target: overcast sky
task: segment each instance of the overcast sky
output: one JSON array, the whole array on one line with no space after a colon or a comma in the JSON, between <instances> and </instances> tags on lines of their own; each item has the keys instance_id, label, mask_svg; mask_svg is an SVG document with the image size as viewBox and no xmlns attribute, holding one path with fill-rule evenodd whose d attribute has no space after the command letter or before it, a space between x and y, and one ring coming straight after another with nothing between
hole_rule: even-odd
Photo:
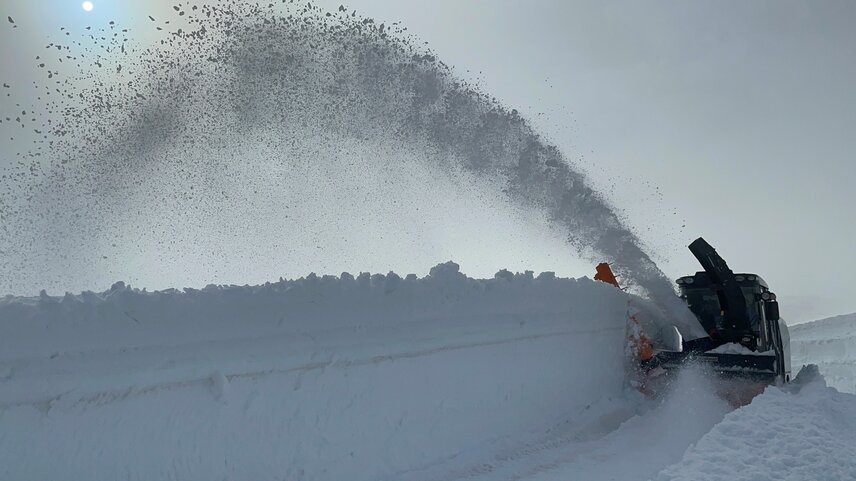
<instances>
[{"instance_id":1,"label":"overcast sky","mask_svg":"<svg viewBox=\"0 0 856 481\"><path fill-rule=\"evenodd\" d=\"M856 170L856 54L856 1L605 2L601 1L478 1L324 0L317 3L333 10L342 3L364 15L389 23L398 21L433 50L462 77L477 81L485 90L529 118L603 189L651 248L661 266L672 278L697 270L696 262L684 247L700 234L715 246L735 270L759 272L782 297L784 316L802 320L856 311L853 276L856 271L856 223L854 217ZM1 80L27 78L20 66L44 46L43 37L57 33L58 25L91 24L117 19L131 25L172 7L172 2L94 0L95 10L85 14L76 0L0 1L2 19L11 14L32 43L11 42L8 24L0 28Z\"/></svg>"}]
</instances>

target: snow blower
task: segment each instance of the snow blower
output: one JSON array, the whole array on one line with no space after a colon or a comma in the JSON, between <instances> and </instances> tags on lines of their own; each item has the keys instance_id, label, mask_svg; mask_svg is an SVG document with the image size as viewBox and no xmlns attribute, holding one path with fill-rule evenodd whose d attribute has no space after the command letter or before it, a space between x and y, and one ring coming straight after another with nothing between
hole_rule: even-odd
<instances>
[{"instance_id":1,"label":"snow blower","mask_svg":"<svg viewBox=\"0 0 856 481\"><path fill-rule=\"evenodd\" d=\"M677 280L680 298L686 303L708 336L684 341L675 327L671 331L678 339L666 348L658 347L644 331L633 313L628 314L628 354L632 364L628 377L630 384L646 394L655 393L671 373L689 363L695 363L717 374L723 382L723 396L736 404L744 404L768 385L788 383L791 378L790 345L787 325L780 319L777 298L760 275L744 273L735 274L713 247L700 237L688 246L704 270ZM598 265L596 279L618 286L618 282L607 263Z\"/></svg>"}]
</instances>

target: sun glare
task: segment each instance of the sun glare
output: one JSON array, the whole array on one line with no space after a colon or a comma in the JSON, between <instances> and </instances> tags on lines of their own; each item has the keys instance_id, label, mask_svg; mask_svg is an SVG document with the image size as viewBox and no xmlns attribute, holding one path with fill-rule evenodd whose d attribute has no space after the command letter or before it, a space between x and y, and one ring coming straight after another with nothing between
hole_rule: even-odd
<instances>
[{"instance_id":1,"label":"sun glare","mask_svg":"<svg viewBox=\"0 0 856 481\"><path fill-rule=\"evenodd\" d=\"M88 12L92 11L94 8L94 4L90 1L84 1L82 4L83 11L84 10Z\"/></svg>"}]
</instances>

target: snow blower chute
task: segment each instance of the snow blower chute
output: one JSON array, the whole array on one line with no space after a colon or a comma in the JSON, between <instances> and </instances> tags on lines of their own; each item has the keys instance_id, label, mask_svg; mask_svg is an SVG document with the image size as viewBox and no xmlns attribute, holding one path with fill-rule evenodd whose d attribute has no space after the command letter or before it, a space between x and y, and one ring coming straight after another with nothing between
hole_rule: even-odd
<instances>
[{"instance_id":1,"label":"snow blower chute","mask_svg":"<svg viewBox=\"0 0 856 481\"><path fill-rule=\"evenodd\" d=\"M744 379L761 386L790 382L791 371L789 337L787 326L780 318L776 296L760 276L746 273L735 274L710 244L700 237L688 246L704 270L677 280L680 296L701 324L707 336L689 340L678 339L673 346L662 347L645 334L632 313L628 317L628 343L633 361L637 364L635 386L645 392L654 379L666 375L689 362L699 363L727 379ZM618 285L608 264L600 264L595 279Z\"/></svg>"}]
</instances>

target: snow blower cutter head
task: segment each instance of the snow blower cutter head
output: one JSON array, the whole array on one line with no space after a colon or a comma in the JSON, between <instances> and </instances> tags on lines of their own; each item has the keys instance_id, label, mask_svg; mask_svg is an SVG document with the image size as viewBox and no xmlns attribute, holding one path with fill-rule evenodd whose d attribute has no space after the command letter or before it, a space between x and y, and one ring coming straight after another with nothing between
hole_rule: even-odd
<instances>
[{"instance_id":1,"label":"snow blower cutter head","mask_svg":"<svg viewBox=\"0 0 856 481\"><path fill-rule=\"evenodd\" d=\"M787 326L780 318L776 296L762 278L756 274L744 273L735 274L714 248L701 237L688 246L704 270L677 280L680 297L687 305L708 335L688 341L679 337L668 346L651 345L651 338L644 333L634 315L628 315L628 342L634 367L630 371L633 385L644 392L652 390L651 386L661 383L673 371L691 362L699 364L728 381L739 380L761 387L771 384L781 384L791 381L790 344ZM597 279L609 282L603 272L607 267L599 266ZM675 327L669 332L678 332Z\"/></svg>"}]
</instances>

